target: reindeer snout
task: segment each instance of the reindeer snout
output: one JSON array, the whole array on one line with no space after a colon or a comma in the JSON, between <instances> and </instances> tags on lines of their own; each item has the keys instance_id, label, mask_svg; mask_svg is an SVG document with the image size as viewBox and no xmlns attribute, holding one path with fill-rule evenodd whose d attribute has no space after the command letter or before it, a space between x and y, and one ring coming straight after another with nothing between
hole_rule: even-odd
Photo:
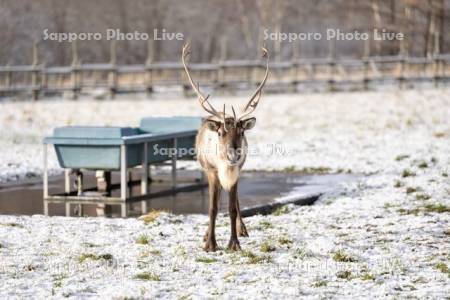
<instances>
[{"instance_id":1,"label":"reindeer snout","mask_svg":"<svg viewBox=\"0 0 450 300\"><path fill-rule=\"evenodd\" d=\"M238 163L241 157L241 149L239 148L236 149L232 148L227 150L227 158L230 163L234 164Z\"/></svg>"}]
</instances>

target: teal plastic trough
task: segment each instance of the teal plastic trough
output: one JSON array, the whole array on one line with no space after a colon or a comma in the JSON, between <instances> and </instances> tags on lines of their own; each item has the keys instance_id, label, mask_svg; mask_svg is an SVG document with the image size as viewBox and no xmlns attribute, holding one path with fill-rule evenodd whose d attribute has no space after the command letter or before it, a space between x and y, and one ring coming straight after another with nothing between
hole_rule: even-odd
<instances>
[{"instance_id":1,"label":"teal plastic trough","mask_svg":"<svg viewBox=\"0 0 450 300\"><path fill-rule=\"evenodd\" d=\"M128 136L134 136L139 134L138 128L122 127L96 127L74 126L63 127L55 128L53 137L47 138L47 142L55 145L55 149L59 163L62 168L79 168L101 170L118 170L120 167L120 146L123 142L123 137ZM127 166L132 167L138 165L141 161L140 157L142 156L141 148L137 145L131 145L127 147Z\"/></svg>"},{"instance_id":2,"label":"teal plastic trough","mask_svg":"<svg viewBox=\"0 0 450 300\"><path fill-rule=\"evenodd\" d=\"M154 133L157 134L162 134L175 132L189 130L197 130L201 127L202 119L199 117L148 117L141 120L139 128L141 131Z\"/></svg>"},{"instance_id":3,"label":"teal plastic trough","mask_svg":"<svg viewBox=\"0 0 450 300\"><path fill-rule=\"evenodd\" d=\"M143 132L162 135L184 131L195 131L195 134L177 138L177 147L175 148L173 144L173 139L162 140L149 143L148 152L149 162L151 162L170 159L169 155L164 155L164 151L157 151L161 149L176 149L177 159L189 160L194 158L194 154L196 134L201 125L202 121L201 117L150 117L141 119L139 130Z\"/></svg>"},{"instance_id":4,"label":"teal plastic trough","mask_svg":"<svg viewBox=\"0 0 450 300\"><path fill-rule=\"evenodd\" d=\"M125 145L127 167L132 167L142 164L144 144L147 144L148 163L157 163L170 160L173 154L177 154L177 159L193 159L193 152L196 135L201 123L201 117L159 117L142 119L139 128L123 127L97 127L75 126L60 127L55 129L52 137L44 138L44 144L54 144L59 164L63 168L102 170L120 170L121 145ZM175 139L177 144L174 148Z\"/></svg>"}]
</instances>

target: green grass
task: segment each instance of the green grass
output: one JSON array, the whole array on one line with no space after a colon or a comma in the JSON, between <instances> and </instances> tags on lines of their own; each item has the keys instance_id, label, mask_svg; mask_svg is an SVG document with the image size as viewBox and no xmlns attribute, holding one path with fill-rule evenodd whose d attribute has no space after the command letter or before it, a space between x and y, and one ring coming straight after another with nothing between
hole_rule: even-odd
<instances>
[{"instance_id":1,"label":"green grass","mask_svg":"<svg viewBox=\"0 0 450 300\"><path fill-rule=\"evenodd\" d=\"M299 169L294 166L288 166L283 169L284 172L289 173L293 173L312 174L329 174L332 170L331 168L327 167L320 166L318 167L304 167L300 169ZM352 171L350 170L349 170L350 172ZM345 170L340 170L343 171Z\"/></svg>"},{"instance_id":2,"label":"green grass","mask_svg":"<svg viewBox=\"0 0 450 300\"><path fill-rule=\"evenodd\" d=\"M351 279L351 275L352 275L351 271L345 270L346 271L341 271L337 273L336 274L337 277L341 279L347 279L347 280Z\"/></svg>"},{"instance_id":3,"label":"green grass","mask_svg":"<svg viewBox=\"0 0 450 300\"><path fill-rule=\"evenodd\" d=\"M263 220L261 222L260 220L259 227L263 228L261 229L266 229L273 228L272 222L271 224L269 221Z\"/></svg>"},{"instance_id":4,"label":"green grass","mask_svg":"<svg viewBox=\"0 0 450 300\"><path fill-rule=\"evenodd\" d=\"M171 219L170 218L169 223L174 224L179 224L183 223L183 221L179 219Z\"/></svg>"},{"instance_id":5,"label":"green grass","mask_svg":"<svg viewBox=\"0 0 450 300\"><path fill-rule=\"evenodd\" d=\"M420 163L419 161L418 167L422 169L427 168L428 168L428 163L425 161L421 161Z\"/></svg>"},{"instance_id":6,"label":"green grass","mask_svg":"<svg viewBox=\"0 0 450 300\"><path fill-rule=\"evenodd\" d=\"M327 174L331 172L331 168L327 167L305 167L301 169L300 168L299 172L305 174Z\"/></svg>"},{"instance_id":7,"label":"green grass","mask_svg":"<svg viewBox=\"0 0 450 300\"><path fill-rule=\"evenodd\" d=\"M1 226L15 227L20 228L24 228L24 226L20 224L11 222L9 223L0 223Z\"/></svg>"},{"instance_id":8,"label":"green grass","mask_svg":"<svg viewBox=\"0 0 450 300\"><path fill-rule=\"evenodd\" d=\"M401 161L410 157L411 156L407 155L403 154L404 155L400 155L396 156L395 160L397 161Z\"/></svg>"},{"instance_id":9,"label":"green grass","mask_svg":"<svg viewBox=\"0 0 450 300\"><path fill-rule=\"evenodd\" d=\"M386 202L388 203L386 203L383 205L384 209L388 210L390 208L394 207L394 205L390 203Z\"/></svg>"},{"instance_id":10,"label":"green grass","mask_svg":"<svg viewBox=\"0 0 450 300\"><path fill-rule=\"evenodd\" d=\"M161 251L156 249L151 249L153 250L149 250L149 253L153 255L160 256L161 256Z\"/></svg>"},{"instance_id":11,"label":"green grass","mask_svg":"<svg viewBox=\"0 0 450 300\"><path fill-rule=\"evenodd\" d=\"M420 209L419 208L409 209L407 209L401 208L397 210L398 213L402 215L413 215L417 216L420 211Z\"/></svg>"},{"instance_id":12,"label":"green grass","mask_svg":"<svg viewBox=\"0 0 450 300\"><path fill-rule=\"evenodd\" d=\"M394 187L397 188L403 187L404 185L400 180L396 180L394 184Z\"/></svg>"},{"instance_id":13,"label":"green grass","mask_svg":"<svg viewBox=\"0 0 450 300\"><path fill-rule=\"evenodd\" d=\"M360 280L367 281L371 280L371 281L375 280L375 276L370 273L364 273L360 278L362 279Z\"/></svg>"},{"instance_id":14,"label":"green grass","mask_svg":"<svg viewBox=\"0 0 450 300\"><path fill-rule=\"evenodd\" d=\"M297 171L296 170L295 166L287 166L289 167L285 167L283 170L283 172L289 173L293 173Z\"/></svg>"},{"instance_id":15,"label":"green grass","mask_svg":"<svg viewBox=\"0 0 450 300\"><path fill-rule=\"evenodd\" d=\"M141 253L140 256L142 258L149 257L150 255L161 256L161 251L156 249L147 249Z\"/></svg>"},{"instance_id":16,"label":"green grass","mask_svg":"<svg viewBox=\"0 0 450 300\"><path fill-rule=\"evenodd\" d=\"M82 254L78 257L78 261L81 263L85 261L86 260L90 259L94 260L98 260L97 256L94 254L88 253L84 253Z\"/></svg>"},{"instance_id":17,"label":"green grass","mask_svg":"<svg viewBox=\"0 0 450 300\"><path fill-rule=\"evenodd\" d=\"M163 210L153 210L146 214L138 218L141 220L147 225L152 223L156 221L160 215Z\"/></svg>"},{"instance_id":18,"label":"green grass","mask_svg":"<svg viewBox=\"0 0 450 300\"><path fill-rule=\"evenodd\" d=\"M150 272L142 272L137 274L133 277L136 279L148 281L161 281L160 276Z\"/></svg>"},{"instance_id":19,"label":"green grass","mask_svg":"<svg viewBox=\"0 0 450 300\"><path fill-rule=\"evenodd\" d=\"M398 210L399 213L403 215L409 214L411 215L415 215L417 216L419 212L432 213L446 213L450 212L450 207L440 203L435 203L437 204L428 204L423 206L419 206L415 208L411 209L404 209L402 208Z\"/></svg>"},{"instance_id":20,"label":"green grass","mask_svg":"<svg viewBox=\"0 0 450 300\"><path fill-rule=\"evenodd\" d=\"M430 195L423 193L419 193L417 194L416 195L416 200L428 200L432 197Z\"/></svg>"},{"instance_id":21,"label":"green grass","mask_svg":"<svg viewBox=\"0 0 450 300\"><path fill-rule=\"evenodd\" d=\"M354 262L358 261L354 258L353 258L347 254L342 250L338 250L338 251L334 253L332 257L333 259L334 260L340 262Z\"/></svg>"},{"instance_id":22,"label":"green grass","mask_svg":"<svg viewBox=\"0 0 450 300\"><path fill-rule=\"evenodd\" d=\"M217 259L208 257L197 257L195 261L197 262L206 263L212 263L217 262Z\"/></svg>"},{"instance_id":23,"label":"green grass","mask_svg":"<svg viewBox=\"0 0 450 300\"><path fill-rule=\"evenodd\" d=\"M325 280L318 280L320 281L316 281L313 285L313 287L317 288L322 287L323 287L327 286L328 282Z\"/></svg>"},{"instance_id":24,"label":"green grass","mask_svg":"<svg viewBox=\"0 0 450 300\"><path fill-rule=\"evenodd\" d=\"M86 242L87 243L82 243L82 245L89 248L100 247L100 245L97 245L92 243Z\"/></svg>"},{"instance_id":25,"label":"green grass","mask_svg":"<svg viewBox=\"0 0 450 300\"><path fill-rule=\"evenodd\" d=\"M149 244L150 240L148 236L144 234L140 235L136 240L137 245L138 244L147 245Z\"/></svg>"},{"instance_id":26,"label":"green grass","mask_svg":"<svg viewBox=\"0 0 450 300\"><path fill-rule=\"evenodd\" d=\"M420 189L416 187L407 187L406 192L408 194L414 193L418 191Z\"/></svg>"},{"instance_id":27,"label":"green grass","mask_svg":"<svg viewBox=\"0 0 450 300\"><path fill-rule=\"evenodd\" d=\"M438 204L431 204L425 205L425 211L430 212L439 213L443 213L450 212L450 207L440 203L436 203Z\"/></svg>"},{"instance_id":28,"label":"green grass","mask_svg":"<svg viewBox=\"0 0 450 300\"><path fill-rule=\"evenodd\" d=\"M110 254L103 254L96 256L99 258L97 259L112 260L113 258L114 257Z\"/></svg>"},{"instance_id":29,"label":"green grass","mask_svg":"<svg viewBox=\"0 0 450 300\"><path fill-rule=\"evenodd\" d=\"M435 265L435 268L445 274L448 274L450 277L450 271L447 265L448 264L442 263L444 262L440 262Z\"/></svg>"},{"instance_id":30,"label":"green grass","mask_svg":"<svg viewBox=\"0 0 450 300\"><path fill-rule=\"evenodd\" d=\"M403 178L409 177L413 177L416 176L416 173L408 169L404 169L406 170L403 170L402 175Z\"/></svg>"},{"instance_id":31,"label":"green grass","mask_svg":"<svg viewBox=\"0 0 450 300\"><path fill-rule=\"evenodd\" d=\"M266 241L262 243L260 247L260 251L265 253L272 252L276 250L276 247L272 245L267 241Z\"/></svg>"},{"instance_id":32,"label":"green grass","mask_svg":"<svg viewBox=\"0 0 450 300\"><path fill-rule=\"evenodd\" d=\"M347 169L339 168L337 171L337 173L344 173L351 174L353 173L352 169Z\"/></svg>"},{"instance_id":33,"label":"green grass","mask_svg":"<svg viewBox=\"0 0 450 300\"><path fill-rule=\"evenodd\" d=\"M312 256L312 254L307 252L308 251L304 248L306 247L300 247L295 250L293 257L297 259L303 259L308 256Z\"/></svg>"},{"instance_id":34,"label":"green grass","mask_svg":"<svg viewBox=\"0 0 450 300\"><path fill-rule=\"evenodd\" d=\"M290 239L284 236L282 236L278 238L278 243L281 245L289 245L293 243L294 242Z\"/></svg>"},{"instance_id":35,"label":"green grass","mask_svg":"<svg viewBox=\"0 0 450 300\"><path fill-rule=\"evenodd\" d=\"M67 278L67 274L63 273L58 273L60 274L56 274L52 275L53 287L54 288L58 288L62 287L62 281Z\"/></svg>"},{"instance_id":36,"label":"green grass","mask_svg":"<svg viewBox=\"0 0 450 300\"><path fill-rule=\"evenodd\" d=\"M272 215L277 216L279 216L283 214L289 213L292 210L287 206L289 205L282 205L284 206L280 206L273 211L272 214Z\"/></svg>"},{"instance_id":37,"label":"green grass","mask_svg":"<svg viewBox=\"0 0 450 300\"><path fill-rule=\"evenodd\" d=\"M440 175L443 177L448 177L448 173L446 172L444 172Z\"/></svg>"},{"instance_id":38,"label":"green grass","mask_svg":"<svg viewBox=\"0 0 450 300\"><path fill-rule=\"evenodd\" d=\"M89 259L92 260L101 260L101 259L109 261L113 259L113 256L110 254L102 254L98 255L90 253L83 253L78 257L78 261L81 263Z\"/></svg>"},{"instance_id":39,"label":"green grass","mask_svg":"<svg viewBox=\"0 0 450 300\"><path fill-rule=\"evenodd\" d=\"M260 256L255 254L249 250L243 250L245 251L241 251L241 255L244 257L248 258L247 263L250 264L254 264L263 263L265 262L270 263L272 260L273 259L269 256Z\"/></svg>"}]
</instances>

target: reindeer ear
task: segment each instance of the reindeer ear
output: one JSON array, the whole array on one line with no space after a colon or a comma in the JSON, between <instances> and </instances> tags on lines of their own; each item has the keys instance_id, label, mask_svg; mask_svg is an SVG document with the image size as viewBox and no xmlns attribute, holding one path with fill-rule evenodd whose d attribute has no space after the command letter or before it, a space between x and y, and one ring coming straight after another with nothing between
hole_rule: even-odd
<instances>
[{"instance_id":1,"label":"reindeer ear","mask_svg":"<svg viewBox=\"0 0 450 300\"><path fill-rule=\"evenodd\" d=\"M256 121L256 118L252 117L253 118L246 119L241 121L241 126L244 130L248 130L252 129L255 125Z\"/></svg>"},{"instance_id":2,"label":"reindeer ear","mask_svg":"<svg viewBox=\"0 0 450 300\"><path fill-rule=\"evenodd\" d=\"M215 121L211 120L206 120L206 123L209 130L214 131L218 131L220 127L220 122Z\"/></svg>"}]
</instances>

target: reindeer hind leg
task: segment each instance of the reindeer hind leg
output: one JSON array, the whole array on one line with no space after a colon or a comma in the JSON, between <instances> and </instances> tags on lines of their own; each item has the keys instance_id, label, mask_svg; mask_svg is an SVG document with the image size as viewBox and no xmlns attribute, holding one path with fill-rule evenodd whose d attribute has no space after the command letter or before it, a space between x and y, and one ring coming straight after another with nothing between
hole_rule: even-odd
<instances>
[{"instance_id":1,"label":"reindeer hind leg","mask_svg":"<svg viewBox=\"0 0 450 300\"><path fill-rule=\"evenodd\" d=\"M239 201L237 194L236 195L236 201L237 217L236 228L238 236L243 237L249 237L249 235L246 227L243 221L240 210Z\"/></svg>"}]
</instances>

